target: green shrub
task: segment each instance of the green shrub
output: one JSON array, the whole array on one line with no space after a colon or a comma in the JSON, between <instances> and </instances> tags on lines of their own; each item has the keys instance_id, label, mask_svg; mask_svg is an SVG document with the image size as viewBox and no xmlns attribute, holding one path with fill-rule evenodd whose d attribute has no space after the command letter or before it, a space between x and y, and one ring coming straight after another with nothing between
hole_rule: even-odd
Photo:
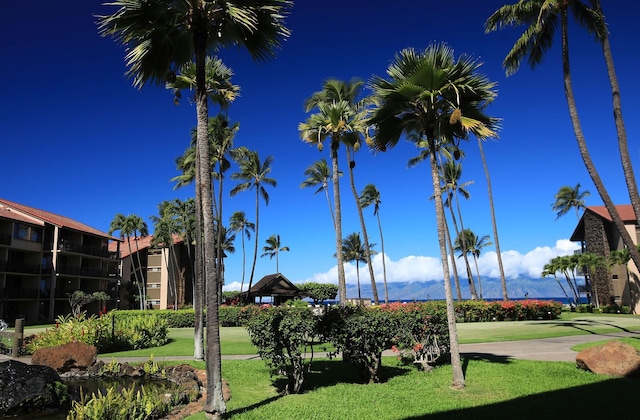
<instances>
[{"instance_id":1,"label":"green shrub","mask_svg":"<svg viewBox=\"0 0 640 420\"><path fill-rule=\"evenodd\" d=\"M219 318L220 326L225 327L233 327L241 325L240 318L242 307L236 306L223 305L219 307Z\"/></svg>"},{"instance_id":2,"label":"green shrub","mask_svg":"<svg viewBox=\"0 0 640 420\"><path fill-rule=\"evenodd\" d=\"M258 349L260 355L270 368L272 375L284 375L287 379L287 383L283 393L301 393L305 376L309 369L312 362L313 346L318 330L318 318L312 313L311 308L277 307L263 307L253 312L248 322L247 326L251 341Z\"/></svg>"}]
</instances>

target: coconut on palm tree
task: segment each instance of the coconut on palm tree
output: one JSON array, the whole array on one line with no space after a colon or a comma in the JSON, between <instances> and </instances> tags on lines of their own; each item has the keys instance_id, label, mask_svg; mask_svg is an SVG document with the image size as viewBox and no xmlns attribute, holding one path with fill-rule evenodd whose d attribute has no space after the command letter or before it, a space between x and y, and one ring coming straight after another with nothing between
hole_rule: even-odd
<instances>
[{"instance_id":1,"label":"coconut on palm tree","mask_svg":"<svg viewBox=\"0 0 640 420\"><path fill-rule=\"evenodd\" d=\"M279 268L279 252L287 252L291 249L287 246L281 246L280 235L274 234L265 240L266 244L263 248L263 254L261 254L261 258L267 256L271 259L276 258L276 273L280 273Z\"/></svg>"},{"instance_id":2,"label":"coconut on palm tree","mask_svg":"<svg viewBox=\"0 0 640 420\"><path fill-rule=\"evenodd\" d=\"M208 209L212 208L212 195L207 134L208 105L205 78L205 65L206 57L226 46L243 46L256 60L263 60L275 56L276 50L289 33L284 24L284 19L293 3L289 0L257 0L249 2L233 0L219 1L189 0L146 1L134 0L116 0L106 5L118 8L112 15L98 16L98 25L100 34L113 37L127 48L127 75L132 78L134 86L140 88L148 82L162 85L174 78L176 69L189 62L196 62L196 100L198 152L196 184L202 194L199 200L203 249L206 282L212 285L217 284L214 254L214 220ZM226 410L222 389L217 287L209 287L207 293L208 325L207 344L207 398L204 409L210 415L219 418Z\"/></svg>"},{"instance_id":3,"label":"coconut on palm tree","mask_svg":"<svg viewBox=\"0 0 640 420\"><path fill-rule=\"evenodd\" d=\"M255 190L256 197L255 206L256 221L255 224L255 234L254 253L248 288L249 292L253 282L257 257L258 248L259 224L260 196L267 206L269 202L269 195L265 187L266 186L276 187L277 183L275 179L269 177L273 160L273 156L269 156L263 161L261 161L257 151L252 151L244 148L239 148L237 164L239 165L239 171L232 174L231 179L243 181L230 190L230 195L234 196L240 192L251 190Z\"/></svg>"},{"instance_id":4,"label":"coconut on palm tree","mask_svg":"<svg viewBox=\"0 0 640 420\"><path fill-rule=\"evenodd\" d=\"M525 30L502 62L508 76L515 73L519 68L523 59L527 58L532 67L540 64L546 52L552 45L556 29L560 27L562 45L561 49L564 89L571 121L581 157L590 176L626 247L630 250L631 256L636 266L640 268L640 255L615 206L603 183L590 155L582 129L573 89L569 57L569 43L568 12L572 11L577 21L599 40L603 40L607 32L603 16L597 8L590 8L578 0L524 0L517 3L503 6L493 13L485 23L485 32L491 32L507 26L526 26ZM637 195L637 190L629 193Z\"/></svg>"},{"instance_id":5,"label":"coconut on palm tree","mask_svg":"<svg viewBox=\"0 0 640 420\"><path fill-rule=\"evenodd\" d=\"M494 129L498 120L485 116L484 109L496 97L495 84L477 72L481 63L468 57L463 56L456 59L452 49L444 44L433 44L421 51L408 48L397 54L387 70L387 78L376 76L372 82L375 106L369 122L375 129L374 147L383 151L397 144L402 135L415 135L423 140L424 147L428 152L436 211L436 221L445 288L448 324L450 339L453 386L459 388L466 386L461 363L450 279L444 219L444 209L437 162L443 146L457 139L466 139L471 134L482 138L496 135Z\"/></svg>"}]
</instances>

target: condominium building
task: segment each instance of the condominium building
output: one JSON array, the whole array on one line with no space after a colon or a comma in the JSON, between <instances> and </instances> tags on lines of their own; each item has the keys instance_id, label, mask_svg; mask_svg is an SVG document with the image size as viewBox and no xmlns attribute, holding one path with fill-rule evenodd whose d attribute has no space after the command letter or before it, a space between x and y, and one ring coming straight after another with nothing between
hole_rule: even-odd
<instances>
[{"instance_id":1,"label":"condominium building","mask_svg":"<svg viewBox=\"0 0 640 420\"><path fill-rule=\"evenodd\" d=\"M0 318L8 320L24 317L29 323L52 322L57 316L71 313L69 295L78 290L89 294L98 291L104 291L112 297L109 301L91 303L82 308L90 314L97 314L102 310L117 307L119 303L120 266L119 249L121 240L104 232L67 217L6 200L0 198ZM113 251L109 250L109 242L113 243Z\"/></svg>"}]
</instances>

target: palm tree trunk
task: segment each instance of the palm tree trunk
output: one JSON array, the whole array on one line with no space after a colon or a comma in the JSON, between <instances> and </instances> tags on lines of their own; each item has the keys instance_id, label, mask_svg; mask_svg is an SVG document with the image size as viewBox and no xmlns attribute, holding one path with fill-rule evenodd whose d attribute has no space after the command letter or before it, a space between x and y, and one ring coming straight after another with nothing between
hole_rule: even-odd
<instances>
[{"instance_id":1,"label":"palm tree trunk","mask_svg":"<svg viewBox=\"0 0 640 420\"><path fill-rule=\"evenodd\" d=\"M195 177L196 186L195 191L196 232L195 245L193 288L194 320L194 360L204 360L204 306L205 286L204 245L204 236L202 222L202 199L200 178L198 170L196 170ZM199 160L196 151L196 159Z\"/></svg>"},{"instance_id":2,"label":"palm tree trunk","mask_svg":"<svg viewBox=\"0 0 640 420\"><path fill-rule=\"evenodd\" d=\"M329 208L334 229L335 231L336 221L334 213L329 194L327 185L324 186L325 194Z\"/></svg>"},{"instance_id":3,"label":"palm tree trunk","mask_svg":"<svg viewBox=\"0 0 640 420\"><path fill-rule=\"evenodd\" d=\"M361 298L362 300L361 291L360 281L359 270L359 263L357 259L356 260L356 268L357 276L358 294L359 304L361 304Z\"/></svg>"},{"instance_id":4,"label":"palm tree trunk","mask_svg":"<svg viewBox=\"0 0 640 420\"><path fill-rule=\"evenodd\" d=\"M468 256L468 247L466 243L466 239L465 230L462 218L461 209L458 198L455 191L453 195L456 203L457 210L460 222L460 231L458 234L458 238L460 239L463 250L462 254L467 269L467 273L469 278L469 285L472 299L477 300L478 298L478 294L476 290L474 281ZM453 205L450 203L450 207Z\"/></svg>"},{"instance_id":5,"label":"palm tree trunk","mask_svg":"<svg viewBox=\"0 0 640 420\"><path fill-rule=\"evenodd\" d=\"M569 58L567 14L566 7L561 11L562 27L562 56L564 87L571 120L581 157L590 176L625 245L629 252L636 266L640 268L640 253L636 247L605 187L591 159L581 127L572 86Z\"/></svg>"},{"instance_id":6,"label":"palm tree trunk","mask_svg":"<svg viewBox=\"0 0 640 420\"><path fill-rule=\"evenodd\" d=\"M379 299L375 280L373 267L371 259L370 244L367 232L361 205L360 204L359 196L355 186L354 176L353 172L350 148L346 147L347 152L346 153L349 166L350 184L352 192L353 193L358 213L362 231L365 249L365 253L366 261L368 266L371 283L374 302L377 306L379 303Z\"/></svg>"},{"instance_id":7,"label":"palm tree trunk","mask_svg":"<svg viewBox=\"0 0 640 420\"><path fill-rule=\"evenodd\" d=\"M479 295L480 299L483 299L483 294L482 290L480 274L478 265L477 258L475 254L473 254L474 262L476 270L477 277L478 279L478 283Z\"/></svg>"},{"instance_id":8,"label":"palm tree trunk","mask_svg":"<svg viewBox=\"0 0 640 420\"><path fill-rule=\"evenodd\" d=\"M138 262L138 266L137 270L141 271L140 272L139 283L140 284L139 289L143 292L140 296L141 306L142 310L146 308L146 285L145 276L143 272L142 267L139 250L138 242L138 238L137 231L135 231L134 236L136 247L136 258Z\"/></svg>"},{"instance_id":9,"label":"palm tree trunk","mask_svg":"<svg viewBox=\"0 0 640 420\"><path fill-rule=\"evenodd\" d=\"M246 264L246 256L245 241L244 237L245 233L245 229L243 226L241 233L242 253L243 253L242 266L242 278L240 292L241 294L243 291L243 287L245 278Z\"/></svg>"},{"instance_id":10,"label":"palm tree trunk","mask_svg":"<svg viewBox=\"0 0 640 420\"><path fill-rule=\"evenodd\" d=\"M346 285L344 267L344 261L342 249L342 232L341 209L339 181L338 156L338 150L340 143L338 138L332 138L331 141L332 179L333 177L335 216L335 231L336 253L338 276L339 298L341 306L346 304Z\"/></svg>"},{"instance_id":11,"label":"palm tree trunk","mask_svg":"<svg viewBox=\"0 0 640 420\"><path fill-rule=\"evenodd\" d=\"M429 141L429 152L432 178L436 208L436 219L437 223L438 239L443 270L444 283L447 313L448 326L450 342L450 350L453 380L451 385L455 388L465 388L465 382L464 373L462 369L457 332L456 321L447 256L444 221L444 206L443 206L438 168L436 161L435 141L432 137Z\"/></svg>"},{"instance_id":12,"label":"palm tree trunk","mask_svg":"<svg viewBox=\"0 0 640 420\"><path fill-rule=\"evenodd\" d=\"M247 291L247 299L249 299L249 294L251 289L254 276L258 250L259 222L259 188L260 187L256 186L256 214L255 235L254 254L250 276L250 279Z\"/></svg>"},{"instance_id":13,"label":"palm tree trunk","mask_svg":"<svg viewBox=\"0 0 640 420\"><path fill-rule=\"evenodd\" d=\"M479 138L477 139L480 152L481 159L483 166L487 183L487 187L489 200L490 209L495 246L500 276L503 300L507 301L508 297L506 281L498 236L498 232L495 213L492 191L491 181L487 163L486 160L482 140Z\"/></svg>"},{"instance_id":14,"label":"palm tree trunk","mask_svg":"<svg viewBox=\"0 0 640 420\"><path fill-rule=\"evenodd\" d=\"M606 31L602 42L602 47L611 88L612 96L614 121L616 128L621 161L630 199L635 214L636 220L640 221L640 198L628 148L627 137L622 112L620 91L609 41L608 34ZM599 0L591 0L596 11L602 13L601 5Z\"/></svg>"},{"instance_id":15,"label":"palm tree trunk","mask_svg":"<svg viewBox=\"0 0 640 420\"><path fill-rule=\"evenodd\" d=\"M195 38L196 63L196 85L197 131L198 171L200 175L204 240L204 257L207 289L206 294L207 303L206 330L206 359L207 393L204 409L207 414L218 417L225 413L226 407L222 392L221 354L219 327L219 311L218 283L214 240L215 234L212 207L212 181L211 177L208 132L208 110L207 95L205 83L205 58L206 54L204 40Z\"/></svg>"},{"instance_id":16,"label":"palm tree trunk","mask_svg":"<svg viewBox=\"0 0 640 420\"><path fill-rule=\"evenodd\" d=\"M386 264L385 262L386 256L385 252L383 235L380 217L378 211L376 213L378 224L380 235L381 245L382 259L384 290L385 299L385 303L389 304L389 299L387 283L386 268Z\"/></svg>"},{"instance_id":17,"label":"palm tree trunk","mask_svg":"<svg viewBox=\"0 0 640 420\"><path fill-rule=\"evenodd\" d=\"M461 286L460 287L459 276L457 270L457 266L455 260L455 254L450 232L446 218L445 219L445 225L447 245L449 250L449 254L451 261L453 274L454 278L454 282L456 290L457 301L460 302L462 301Z\"/></svg>"}]
</instances>

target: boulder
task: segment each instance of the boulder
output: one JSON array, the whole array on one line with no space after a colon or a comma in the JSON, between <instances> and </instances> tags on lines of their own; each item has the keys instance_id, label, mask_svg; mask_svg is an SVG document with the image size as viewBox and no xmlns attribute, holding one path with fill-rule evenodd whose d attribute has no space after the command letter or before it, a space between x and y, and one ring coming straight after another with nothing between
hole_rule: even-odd
<instances>
[{"instance_id":1,"label":"boulder","mask_svg":"<svg viewBox=\"0 0 640 420\"><path fill-rule=\"evenodd\" d=\"M71 370L75 370L84 371L96 362L97 354L97 350L95 346L91 346L81 342L71 342L63 345L47 348L41 348L35 351L32 357L32 364L47 366L52 368L58 372L67 372Z\"/></svg>"},{"instance_id":2,"label":"boulder","mask_svg":"<svg viewBox=\"0 0 640 420\"><path fill-rule=\"evenodd\" d=\"M68 406L70 400L67 396L67 388L56 371L50 367L26 364L15 360L11 360L0 363L0 416L11 416L27 412L39 412L59 409Z\"/></svg>"},{"instance_id":3,"label":"boulder","mask_svg":"<svg viewBox=\"0 0 640 420\"><path fill-rule=\"evenodd\" d=\"M634 347L617 340L612 340L603 345L589 348L581 351L576 357L576 363L578 368L602 375L633 377L640 377L640 355Z\"/></svg>"}]
</instances>

